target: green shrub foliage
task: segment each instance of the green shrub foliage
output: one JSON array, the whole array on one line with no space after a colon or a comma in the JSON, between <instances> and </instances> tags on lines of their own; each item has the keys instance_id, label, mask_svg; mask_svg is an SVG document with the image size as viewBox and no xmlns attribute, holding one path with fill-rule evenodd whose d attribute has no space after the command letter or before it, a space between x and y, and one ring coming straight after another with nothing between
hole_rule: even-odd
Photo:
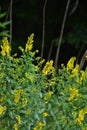
<instances>
[{"instance_id":1,"label":"green shrub foliage","mask_svg":"<svg viewBox=\"0 0 87 130\"><path fill-rule=\"evenodd\" d=\"M76 58L72 57L68 62L66 67L63 63L56 73L54 66L53 68L53 61L51 60L46 62L46 65L44 62L40 57L36 57L35 55L38 51L33 52L32 50L33 46L34 39L33 41L34 34L31 34L26 43L25 48L19 47L22 53L20 57L18 59L17 54L11 55L11 49L9 45L8 39L6 37L2 40L3 44L1 47L0 58L0 129L3 130L87 130L87 69L79 71L79 66L78 64L74 65ZM42 64L44 63L45 65Z\"/></svg>"},{"instance_id":2,"label":"green shrub foliage","mask_svg":"<svg viewBox=\"0 0 87 130\"><path fill-rule=\"evenodd\" d=\"M5 13L1 13L0 11L0 46L1 44L1 38L4 37L10 37L9 32L9 30L7 30L7 27L10 23L10 21L4 21L3 23L3 19L6 15L6 11Z\"/></svg>"}]
</instances>

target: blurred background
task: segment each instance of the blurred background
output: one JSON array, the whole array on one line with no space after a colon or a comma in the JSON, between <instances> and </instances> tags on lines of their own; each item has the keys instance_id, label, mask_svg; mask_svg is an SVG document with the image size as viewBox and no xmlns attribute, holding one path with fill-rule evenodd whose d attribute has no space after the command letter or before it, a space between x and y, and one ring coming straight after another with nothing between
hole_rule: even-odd
<instances>
[{"instance_id":1,"label":"blurred background","mask_svg":"<svg viewBox=\"0 0 87 130\"><path fill-rule=\"evenodd\" d=\"M34 42L34 50L38 49L39 51L38 55L40 56L41 54L43 30L43 12L44 4L46 1L45 14L45 27L44 32L45 30L44 45L43 58L47 59L45 60L49 60L51 59L55 60L56 53L59 42L60 35L61 31L61 27L62 25L66 7L67 3L68 0L53 0L55 1L47 0L37 0L0 0L0 12L8 12L3 20L5 20L9 21L10 19L10 13L11 9L10 5L12 1L12 41L11 45L13 49L12 48L12 53L16 53L16 52L20 54L18 47L20 45L24 47L27 41L28 36L32 33L36 34L35 35ZM59 56L59 60L58 65L62 63L66 64L70 57L75 56L76 56L79 64L80 60L87 48L87 0L71 0L69 5L66 19L64 27ZM10 27L8 25L8 31Z\"/></svg>"}]
</instances>

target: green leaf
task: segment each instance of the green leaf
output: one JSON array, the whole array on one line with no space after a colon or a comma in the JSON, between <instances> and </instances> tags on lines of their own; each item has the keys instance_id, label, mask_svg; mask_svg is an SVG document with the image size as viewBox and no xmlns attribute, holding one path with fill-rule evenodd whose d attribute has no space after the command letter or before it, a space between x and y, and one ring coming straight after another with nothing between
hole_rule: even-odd
<instances>
[{"instance_id":1,"label":"green leaf","mask_svg":"<svg viewBox=\"0 0 87 130\"><path fill-rule=\"evenodd\" d=\"M10 37L9 33L10 32L6 30L1 32L0 31L0 36L3 36Z\"/></svg>"},{"instance_id":2,"label":"green leaf","mask_svg":"<svg viewBox=\"0 0 87 130\"><path fill-rule=\"evenodd\" d=\"M4 92L6 89L6 85L4 85L3 88Z\"/></svg>"},{"instance_id":3,"label":"green leaf","mask_svg":"<svg viewBox=\"0 0 87 130\"><path fill-rule=\"evenodd\" d=\"M38 120L40 120L40 118L37 112L35 112L34 117Z\"/></svg>"},{"instance_id":4,"label":"green leaf","mask_svg":"<svg viewBox=\"0 0 87 130\"><path fill-rule=\"evenodd\" d=\"M6 15L6 11L5 13L0 13L0 19L4 17Z\"/></svg>"},{"instance_id":5,"label":"green leaf","mask_svg":"<svg viewBox=\"0 0 87 130\"><path fill-rule=\"evenodd\" d=\"M12 105L12 103L10 99L7 99L8 104L11 105Z\"/></svg>"},{"instance_id":6,"label":"green leaf","mask_svg":"<svg viewBox=\"0 0 87 130\"><path fill-rule=\"evenodd\" d=\"M52 108L50 102L48 105L48 109L50 112L51 108Z\"/></svg>"},{"instance_id":7,"label":"green leaf","mask_svg":"<svg viewBox=\"0 0 87 130\"><path fill-rule=\"evenodd\" d=\"M5 25L4 27L3 23L0 22L0 26L1 28L5 28Z\"/></svg>"},{"instance_id":8,"label":"green leaf","mask_svg":"<svg viewBox=\"0 0 87 130\"><path fill-rule=\"evenodd\" d=\"M10 21L7 21L2 23L4 24L2 25L6 26L10 24Z\"/></svg>"},{"instance_id":9,"label":"green leaf","mask_svg":"<svg viewBox=\"0 0 87 130\"><path fill-rule=\"evenodd\" d=\"M14 115L12 112L12 111L9 111L9 115L13 120L14 118L13 114Z\"/></svg>"},{"instance_id":10,"label":"green leaf","mask_svg":"<svg viewBox=\"0 0 87 130\"><path fill-rule=\"evenodd\" d=\"M5 28L6 26L10 24L10 21L8 21L1 23L0 21L0 26L1 28Z\"/></svg>"}]
</instances>

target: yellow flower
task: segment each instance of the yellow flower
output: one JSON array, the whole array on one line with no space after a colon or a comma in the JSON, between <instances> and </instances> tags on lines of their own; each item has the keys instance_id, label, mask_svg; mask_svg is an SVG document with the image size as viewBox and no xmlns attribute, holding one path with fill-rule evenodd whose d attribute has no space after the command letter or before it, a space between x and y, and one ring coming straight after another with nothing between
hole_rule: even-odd
<instances>
[{"instance_id":1,"label":"yellow flower","mask_svg":"<svg viewBox=\"0 0 87 130\"><path fill-rule=\"evenodd\" d=\"M54 92L50 91L49 92L48 91L44 97L45 104L46 104L50 101L49 100L51 97L53 93Z\"/></svg>"},{"instance_id":2,"label":"yellow flower","mask_svg":"<svg viewBox=\"0 0 87 130\"><path fill-rule=\"evenodd\" d=\"M68 100L70 101L74 99L74 97L75 97L78 96L76 97L80 96L81 98L82 94L79 94L77 89L71 86L70 88L71 94L70 92L70 96Z\"/></svg>"},{"instance_id":3,"label":"yellow flower","mask_svg":"<svg viewBox=\"0 0 87 130\"><path fill-rule=\"evenodd\" d=\"M76 80L77 83L82 84L83 79L87 77L87 73L85 71L81 70L80 73L80 77L77 79Z\"/></svg>"},{"instance_id":4,"label":"yellow flower","mask_svg":"<svg viewBox=\"0 0 87 130\"><path fill-rule=\"evenodd\" d=\"M17 116L16 117L16 118L18 122L19 125L21 123L21 119L19 115Z\"/></svg>"},{"instance_id":5,"label":"yellow flower","mask_svg":"<svg viewBox=\"0 0 87 130\"><path fill-rule=\"evenodd\" d=\"M70 77L73 77L77 75L79 70L79 65L77 63L75 67L72 71L72 73Z\"/></svg>"},{"instance_id":6,"label":"yellow flower","mask_svg":"<svg viewBox=\"0 0 87 130\"><path fill-rule=\"evenodd\" d=\"M45 112L42 114L44 117L48 116L48 114L49 113Z\"/></svg>"},{"instance_id":7,"label":"yellow flower","mask_svg":"<svg viewBox=\"0 0 87 130\"><path fill-rule=\"evenodd\" d=\"M14 102L17 104L19 101L20 97L20 93L16 93L18 94L15 94L14 98Z\"/></svg>"},{"instance_id":8,"label":"yellow flower","mask_svg":"<svg viewBox=\"0 0 87 130\"><path fill-rule=\"evenodd\" d=\"M34 130L42 130L45 125L43 122L39 121L39 123L38 121L36 127L34 127Z\"/></svg>"},{"instance_id":9,"label":"yellow flower","mask_svg":"<svg viewBox=\"0 0 87 130\"><path fill-rule=\"evenodd\" d=\"M44 67L42 71L42 74L47 75L49 73L54 69L53 64L53 60L49 60L51 61L47 61L45 66Z\"/></svg>"},{"instance_id":10,"label":"yellow flower","mask_svg":"<svg viewBox=\"0 0 87 130\"><path fill-rule=\"evenodd\" d=\"M49 115L48 114L47 112L43 112L43 114L41 114L45 117Z\"/></svg>"},{"instance_id":11,"label":"yellow flower","mask_svg":"<svg viewBox=\"0 0 87 130\"><path fill-rule=\"evenodd\" d=\"M76 118L76 122L78 122L81 126L82 124L82 122L84 119L85 114L87 114L87 105L86 107L80 110L79 113L77 120Z\"/></svg>"},{"instance_id":12,"label":"yellow flower","mask_svg":"<svg viewBox=\"0 0 87 130\"><path fill-rule=\"evenodd\" d=\"M3 73L0 73L0 78L4 77L5 75L4 71Z\"/></svg>"},{"instance_id":13,"label":"yellow flower","mask_svg":"<svg viewBox=\"0 0 87 130\"><path fill-rule=\"evenodd\" d=\"M34 39L34 35L33 32L30 36L29 38L28 36L28 40L25 47L25 52L30 51L32 50L33 46L32 42L33 43L34 42L33 37Z\"/></svg>"},{"instance_id":14,"label":"yellow flower","mask_svg":"<svg viewBox=\"0 0 87 130\"><path fill-rule=\"evenodd\" d=\"M87 60L87 56L85 56L85 60Z\"/></svg>"},{"instance_id":15,"label":"yellow flower","mask_svg":"<svg viewBox=\"0 0 87 130\"><path fill-rule=\"evenodd\" d=\"M14 125L14 130L18 130L18 124L16 122Z\"/></svg>"},{"instance_id":16,"label":"yellow flower","mask_svg":"<svg viewBox=\"0 0 87 130\"><path fill-rule=\"evenodd\" d=\"M0 106L0 116L1 116L3 112L7 109L6 106Z\"/></svg>"},{"instance_id":17,"label":"yellow flower","mask_svg":"<svg viewBox=\"0 0 87 130\"><path fill-rule=\"evenodd\" d=\"M17 104L19 101L21 93L22 95L23 93L23 89L17 89L19 90L15 89L14 92L14 102Z\"/></svg>"},{"instance_id":18,"label":"yellow flower","mask_svg":"<svg viewBox=\"0 0 87 130\"><path fill-rule=\"evenodd\" d=\"M81 83L84 78L85 76L85 71L81 70L80 73L81 74L80 77L80 81Z\"/></svg>"},{"instance_id":19,"label":"yellow flower","mask_svg":"<svg viewBox=\"0 0 87 130\"><path fill-rule=\"evenodd\" d=\"M51 97L53 93L54 92L51 91L47 92L47 94L48 98L52 98Z\"/></svg>"},{"instance_id":20,"label":"yellow flower","mask_svg":"<svg viewBox=\"0 0 87 130\"><path fill-rule=\"evenodd\" d=\"M25 78L23 77L18 81L21 83L23 83L25 80ZM19 76L16 76L16 80L17 78Z\"/></svg>"},{"instance_id":21,"label":"yellow flower","mask_svg":"<svg viewBox=\"0 0 87 130\"><path fill-rule=\"evenodd\" d=\"M34 130L38 130L35 126Z\"/></svg>"},{"instance_id":22,"label":"yellow flower","mask_svg":"<svg viewBox=\"0 0 87 130\"><path fill-rule=\"evenodd\" d=\"M5 95L2 93L1 95L0 102L3 102L5 99Z\"/></svg>"},{"instance_id":23,"label":"yellow flower","mask_svg":"<svg viewBox=\"0 0 87 130\"><path fill-rule=\"evenodd\" d=\"M25 75L25 77L31 81L32 82L33 82L34 76L26 72Z\"/></svg>"},{"instance_id":24,"label":"yellow flower","mask_svg":"<svg viewBox=\"0 0 87 130\"><path fill-rule=\"evenodd\" d=\"M29 108L26 112L26 114L30 115L31 111L32 112Z\"/></svg>"},{"instance_id":25,"label":"yellow flower","mask_svg":"<svg viewBox=\"0 0 87 130\"><path fill-rule=\"evenodd\" d=\"M25 107L27 105L28 99L27 98L23 98L22 101L22 107Z\"/></svg>"},{"instance_id":26,"label":"yellow flower","mask_svg":"<svg viewBox=\"0 0 87 130\"><path fill-rule=\"evenodd\" d=\"M45 100L45 104L48 104L48 99L45 95L44 100Z\"/></svg>"},{"instance_id":27,"label":"yellow flower","mask_svg":"<svg viewBox=\"0 0 87 130\"><path fill-rule=\"evenodd\" d=\"M0 100L0 102L3 102L4 98L5 97L1 97Z\"/></svg>"},{"instance_id":28,"label":"yellow flower","mask_svg":"<svg viewBox=\"0 0 87 130\"><path fill-rule=\"evenodd\" d=\"M10 55L10 51L11 49L9 45L9 43L7 39L7 37L4 37L2 41L3 43L3 45L1 45L1 50L2 48L1 55L3 56L8 55L9 56Z\"/></svg>"},{"instance_id":29,"label":"yellow flower","mask_svg":"<svg viewBox=\"0 0 87 130\"><path fill-rule=\"evenodd\" d=\"M44 127L46 125L42 122L38 122L37 125L39 127Z\"/></svg>"},{"instance_id":30,"label":"yellow flower","mask_svg":"<svg viewBox=\"0 0 87 130\"><path fill-rule=\"evenodd\" d=\"M45 84L48 86L53 86L55 84L56 78L57 77L52 77L54 78L49 79L47 83Z\"/></svg>"},{"instance_id":31,"label":"yellow flower","mask_svg":"<svg viewBox=\"0 0 87 130\"><path fill-rule=\"evenodd\" d=\"M76 59L76 57L72 57L72 59L71 57L67 64L67 71L70 70L72 70L74 67L74 63Z\"/></svg>"}]
</instances>

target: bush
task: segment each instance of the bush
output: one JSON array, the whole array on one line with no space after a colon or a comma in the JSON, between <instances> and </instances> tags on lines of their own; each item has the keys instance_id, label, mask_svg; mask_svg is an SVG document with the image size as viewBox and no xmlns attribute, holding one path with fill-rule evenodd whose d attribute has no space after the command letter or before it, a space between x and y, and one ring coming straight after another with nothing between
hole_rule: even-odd
<instances>
[{"instance_id":1,"label":"bush","mask_svg":"<svg viewBox=\"0 0 87 130\"><path fill-rule=\"evenodd\" d=\"M65 66L62 64L60 69L56 72L54 67L53 66L53 61L48 61L43 67L43 62L45 61L40 58L41 57L36 57L37 49L34 53L32 50L33 46L34 39L33 41L34 34L31 34L26 44L25 48L19 47L22 53L22 55L18 58L16 54L15 54L11 56L11 49L9 45L8 41L6 37L2 40L3 44L1 47L0 64L0 119L0 129L3 130L63 130L87 130L87 94L87 68L84 72L82 69L79 73L79 65L75 65L74 63L76 59L77 58L73 57L68 61L67 66Z\"/></svg>"}]
</instances>

